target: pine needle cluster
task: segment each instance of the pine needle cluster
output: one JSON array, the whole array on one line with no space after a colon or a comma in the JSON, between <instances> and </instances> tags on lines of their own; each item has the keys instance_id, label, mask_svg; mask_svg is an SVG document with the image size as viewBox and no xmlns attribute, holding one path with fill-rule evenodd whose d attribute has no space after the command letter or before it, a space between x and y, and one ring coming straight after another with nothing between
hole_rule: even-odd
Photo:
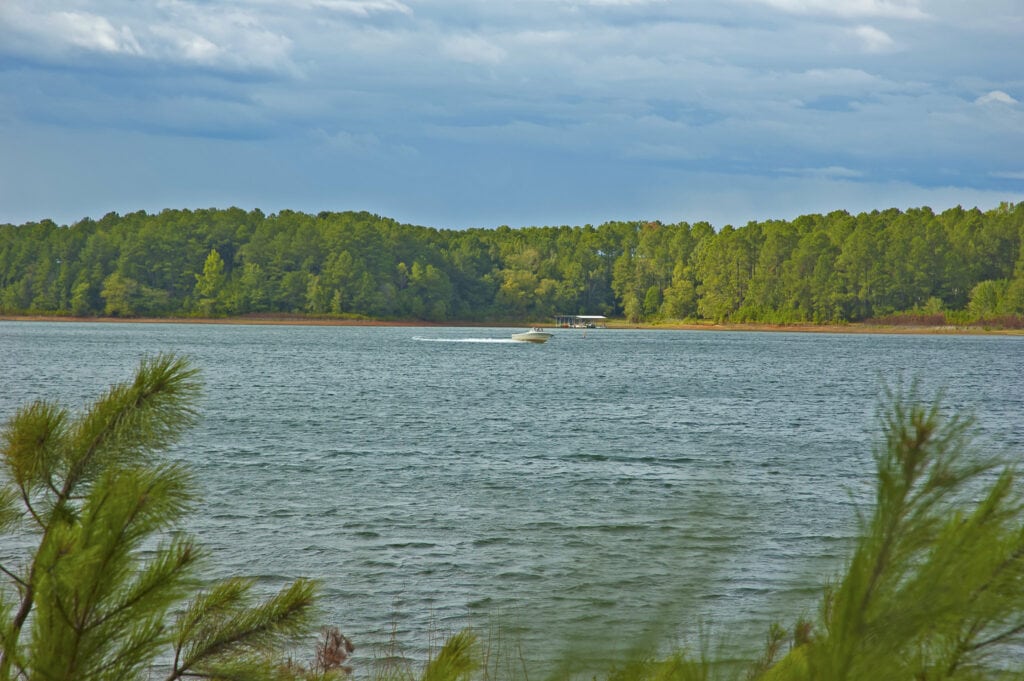
<instances>
[{"instance_id":1,"label":"pine needle cluster","mask_svg":"<svg viewBox=\"0 0 1024 681\"><path fill-rule=\"evenodd\" d=\"M844 574L826 588L818 623L799 628L790 651L776 663L768 665L753 677L765 681L896 679L944 681L998 678L1011 667L1019 675L1022 670L1017 646L1024 642L1024 501L1014 467L975 452L969 437L971 419L943 415L937 402L925 407L912 390L908 396L891 397L884 419L884 441L876 453L877 485L873 513L861 520L862 532Z\"/></svg>"},{"instance_id":2,"label":"pine needle cluster","mask_svg":"<svg viewBox=\"0 0 1024 681\"><path fill-rule=\"evenodd\" d=\"M33 549L0 566L8 587L0 591L0 680L93 681L149 679L164 659L173 659L163 676L167 681L188 678L268 680L286 678L278 658L296 634L308 632L317 585L300 579L262 603L254 596L252 580L232 579L210 586L200 578L203 553L192 537L174 531L195 504L195 486L185 466L161 460L159 455L198 419L194 404L201 388L197 372L183 357L164 354L143 360L132 382L115 385L78 416L55 404L41 400L23 407L7 421L0 435L0 533L34 537Z\"/></svg>"}]
</instances>

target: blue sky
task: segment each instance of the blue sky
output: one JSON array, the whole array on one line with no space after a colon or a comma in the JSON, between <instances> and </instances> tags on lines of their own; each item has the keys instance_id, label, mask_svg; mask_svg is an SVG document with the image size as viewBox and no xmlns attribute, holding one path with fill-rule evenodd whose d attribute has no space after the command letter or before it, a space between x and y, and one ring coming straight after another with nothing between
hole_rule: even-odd
<instances>
[{"instance_id":1,"label":"blue sky","mask_svg":"<svg viewBox=\"0 0 1024 681\"><path fill-rule=\"evenodd\" d=\"M835 210L996 205L1024 200L1024 9L1019 0L574 0L0 0L0 222L18 223L48 218L64 224L110 212L238 206L266 211L366 210L410 223L448 228L602 223L608 220L710 221L716 226Z\"/></svg>"}]
</instances>

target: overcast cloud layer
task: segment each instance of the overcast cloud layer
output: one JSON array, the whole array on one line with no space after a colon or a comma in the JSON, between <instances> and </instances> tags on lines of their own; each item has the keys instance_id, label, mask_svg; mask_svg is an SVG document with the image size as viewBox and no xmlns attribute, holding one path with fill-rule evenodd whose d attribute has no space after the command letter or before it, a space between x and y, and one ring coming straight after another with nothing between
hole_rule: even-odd
<instances>
[{"instance_id":1,"label":"overcast cloud layer","mask_svg":"<svg viewBox=\"0 0 1024 681\"><path fill-rule=\"evenodd\" d=\"M0 223L51 218L63 224L109 212L235 206L275 211L367 210L405 222L442 227L600 223L612 219L708 220L717 226L841 209L982 206L1024 199L1024 12L1020 0L575 0L0 0Z\"/></svg>"}]
</instances>

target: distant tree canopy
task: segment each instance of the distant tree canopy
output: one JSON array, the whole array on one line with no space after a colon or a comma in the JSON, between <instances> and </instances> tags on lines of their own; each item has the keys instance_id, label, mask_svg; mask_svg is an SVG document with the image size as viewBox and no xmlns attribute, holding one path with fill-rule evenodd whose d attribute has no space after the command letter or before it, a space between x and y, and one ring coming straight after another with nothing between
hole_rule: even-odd
<instances>
[{"instance_id":1,"label":"distant tree canopy","mask_svg":"<svg viewBox=\"0 0 1024 681\"><path fill-rule=\"evenodd\" d=\"M111 214L61 227L51 221L0 226L0 313L101 316L218 316L271 313L441 321L492 321L548 318L557 313L594 313L646 321L681 319L772 323L853 322L901 314L948 314L962 321L1024 315L1024 204L1004 204L992 210L953 208L936 215L930 208L851 214L844 211L713 229L708 223L608 222L601 225L453 230L408 225L364 212L306 214L288 211L270 215L236 208Z\"/></svg>"}]
</instances>

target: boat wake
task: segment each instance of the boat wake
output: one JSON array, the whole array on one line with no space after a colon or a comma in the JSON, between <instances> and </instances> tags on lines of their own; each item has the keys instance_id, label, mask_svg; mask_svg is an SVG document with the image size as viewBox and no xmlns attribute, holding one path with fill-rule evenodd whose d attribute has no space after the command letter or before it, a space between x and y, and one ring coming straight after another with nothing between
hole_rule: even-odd
<instances>
[{"instance_id":1,"label":"boat wake","mask_svg":"<svg viewBox=\"0 0 1024 681\"><path fill-rule=\"evenodd\" d=\"M519 344L519 342L510 338L506 339L498 338L431 338L416 336L412 339L416 341L429 342L452 343L474 343L497 344Z\"/></svg>"}]
</instances>

